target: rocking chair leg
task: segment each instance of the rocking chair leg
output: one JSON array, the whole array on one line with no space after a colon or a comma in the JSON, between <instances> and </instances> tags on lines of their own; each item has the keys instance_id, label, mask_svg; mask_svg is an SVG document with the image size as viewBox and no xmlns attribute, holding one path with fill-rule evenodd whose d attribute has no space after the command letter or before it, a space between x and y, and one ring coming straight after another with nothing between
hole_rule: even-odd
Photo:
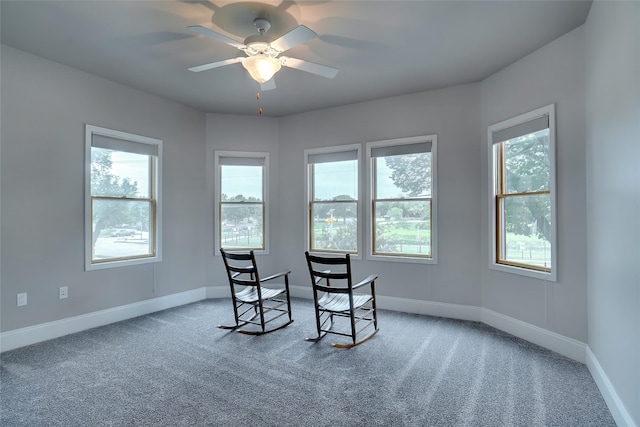
<instances>
[{"instance_id":1,"label":"rocking chair leg","mask_svg":"<svg viewBox=\"0 0 640 427\"><path fill-rule=\"evenodd\" d=\"M230 330L234 330L246 325L251 321L257 317L259 313L257 309L254 305L255 314L254 314L248 319L244 321L240 322L238 321L237 308L233 307L235 308L236 321L236 325L218 325L218 328L223 329Z\"/></svg>"},{"instance_id":2,"label":"rocking chair leg","mask_svg":"<svg viewBox=\"0 0 640 427\"><path fill-rule=\"evenodd\" d=\"M305 338L305 341L313 342L317 342L319 341L326 336L327 332L323 332L316 337L309 337Z\"/></svg>"},{"instance_id":3,"label":"rocking chair leg","mask_svg":"<svg viewBox=\"0 0 640 427\"><path fill-rule=\"evenodd\" d=\"M313 342L317 342L319 341L327 335L327 331L322 332L322 327L323 323L321 323L321 316L319 313L316 317L317 326L317 330L318 336L316 337L309 337L304 339L307 341ZM332 313L329 313L329 315L330 325L328 329L330 330L333 328L334 324L334 318Z\"/></svg>"}]
</instances>

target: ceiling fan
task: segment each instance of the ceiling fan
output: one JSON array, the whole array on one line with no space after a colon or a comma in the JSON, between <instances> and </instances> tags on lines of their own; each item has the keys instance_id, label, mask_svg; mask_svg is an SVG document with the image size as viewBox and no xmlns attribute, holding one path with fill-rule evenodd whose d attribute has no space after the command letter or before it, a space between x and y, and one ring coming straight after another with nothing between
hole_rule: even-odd
<instances>
[{"instance_id":1,"label":"ceiling fan","mask_svg":"<svg viewBox=\"0 0 640 427\"><path fill-rule=\"evenodd\" d=\"M300 25L282 36L274 40L273 38L266 34L271 27L270 20L263 18L257 18L252 22L259 33L248 37L242 43L208 28L198 25L187 27L196 32L223 42L237 48L245 53L246 57L238 57L192 67L187 69L193 72L199 72L240 62L253 78L260 84L262 90L275 89L275 83L272 78L283 66L300 70L328 78L332 78L337 75L338 69L323 65L284 56L279 56L282 52L318 37L316 33L304 25Z\"/></svg>"}]
</instances>

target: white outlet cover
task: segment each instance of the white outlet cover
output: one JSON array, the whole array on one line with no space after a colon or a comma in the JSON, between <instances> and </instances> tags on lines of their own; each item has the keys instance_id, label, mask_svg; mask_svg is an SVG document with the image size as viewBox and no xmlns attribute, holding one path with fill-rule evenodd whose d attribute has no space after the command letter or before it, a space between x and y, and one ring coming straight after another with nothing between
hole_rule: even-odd
<instances>
[{"instance_id":1,"label":"white outlet cover","mask_svg":"<svg viewBox=\"0 0 640 427\"><path fill-rule=\"evenodd\" d=\"M19 293L21 294L17 294L17 306L23 306L27 305L27 293Z\"/></svg>"}]
</instances>

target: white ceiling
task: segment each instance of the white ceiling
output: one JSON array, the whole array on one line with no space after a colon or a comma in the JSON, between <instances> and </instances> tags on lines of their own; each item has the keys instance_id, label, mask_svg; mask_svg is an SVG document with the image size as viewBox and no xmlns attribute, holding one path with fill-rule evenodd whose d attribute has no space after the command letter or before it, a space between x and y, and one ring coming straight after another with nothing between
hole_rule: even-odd
<instances>
[{"instance_id":1,"label":"white ceiling","mask_svg":"<svg viewBox=\"0 0 640 427\"><path fill-rule=\"evenodd\" d=\"M243 2L203 1L13 1L1 0L1 43L184 104L205 112L255 115L260 104L267 116L281 116L397 95L480 81L585 22L591 1L280 1ZM314 30L320 37L286 51L285 55L338 68L338 74L333 80L285 67L275 76L277 89L262 93L260 102L256 100L257 85L239 63L198 73L187 71L188 67L244 55L240 50L187 29L188 25L202 25L240 41L256 32L252 24L255 17L267 17L272 23L270 35L277 37L302 24Z\"/></svg>"}]
</instances>

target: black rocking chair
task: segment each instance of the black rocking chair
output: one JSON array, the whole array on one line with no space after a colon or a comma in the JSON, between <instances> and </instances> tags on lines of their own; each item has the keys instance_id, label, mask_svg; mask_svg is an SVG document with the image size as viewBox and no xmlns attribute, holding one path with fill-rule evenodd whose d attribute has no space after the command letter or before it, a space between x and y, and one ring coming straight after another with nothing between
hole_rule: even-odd
<instances>
[{"instance_id":1,"label":"black rocking chair","mask_svg":"<svg viewBox=\"0 0 640 427\"><path fill-rule=\"evenodd\" d=\"M350 348L362 343L370 338L378 332L375 287L376 274L371 275L357 284L352 284L350 258L348 253L343 257L329 257L313 255L305 252L312 283L316 317L317 337L307 338L307 340L316 342L320 340L328 333L350 337L352 343L334 343L333 347L344 348ZM346 318L350 321L348 327L341 330L334 328L336 317ZM368 285L367 294L353 292ZM328 271L327 267L333 268L338 271Z\"/></svg>"},{"instance_id":2,"label":"black rocking chair","mask_svg":"<svg viewBox=\"0 0 640 427\"><path fill-rule=\"evenodd\" d=\"M261 279L259 275L253 250L247 253L231 253L220 248L227 273L231 290L235 320L236 324L228 326L219 324L219 328L237 330L241 333L253 335L259 335L277 330L285 327L293 322L291 311L291 307L288 278L290 271L280 273ZM267 329L267 324L285 315L289 318L286 322L275 327ZM284 283L276 283L269 287L265 287L262 283L284 276ZM260 330L252 330L238 329L249 324L260 326Z\"/></svg>"}]
</instances>

